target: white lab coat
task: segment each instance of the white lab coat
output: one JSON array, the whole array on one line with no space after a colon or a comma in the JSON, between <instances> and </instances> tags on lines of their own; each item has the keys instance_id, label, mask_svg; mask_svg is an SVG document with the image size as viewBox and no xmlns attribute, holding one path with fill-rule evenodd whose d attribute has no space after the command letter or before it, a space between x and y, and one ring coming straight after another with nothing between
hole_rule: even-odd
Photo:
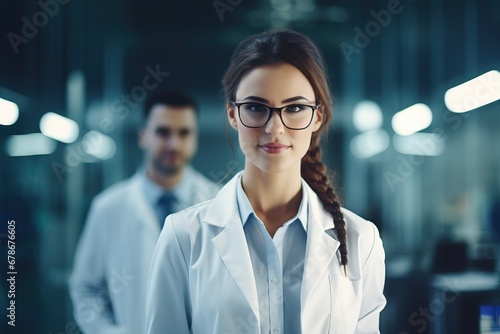
<instances>
[{"instance_id":1,"label":"white lab coat","mask_svg":"<svg viewBox=\"0 0 500 334\"><path fill-rule=\"evenodd\" d=\"M130 179L118 183L105 190L94 199L76 253L73 272L70 279L70 292L73 302L75 319L84 333L91 334L138 334L143 333L148 272L156 243L160 234L160 227L154 210L144 197L139 172ZM193 203L199 203L214 197L219 187L194 170L189 176L196 178L192 192Z\"/></svg>"},{"instance_id":2,"label":"white lab coat","mask_svg":"<svg viewBox=\"0 0 500 334\"><path fill-rule=\"evenodd\" d=\"M146 334L185 334L189 333L212 334L260 333L258 298L251 261L237 204L236 193L237 174L217 195L214 200L184 210L167 218L153 257L148 286L146 321ZM348 241L348 264L346 277L340 262L339 244L334 233L332 216L325 210L315 192L303 180L303 187L307 191L310 202L305 263L301 292L301 325L303 334L352 334L379 333L379 314L387 302L383 294L385 275L384 252L379 233L374 224L342 208L346 222Z\"/></svg>"}]
</instances>

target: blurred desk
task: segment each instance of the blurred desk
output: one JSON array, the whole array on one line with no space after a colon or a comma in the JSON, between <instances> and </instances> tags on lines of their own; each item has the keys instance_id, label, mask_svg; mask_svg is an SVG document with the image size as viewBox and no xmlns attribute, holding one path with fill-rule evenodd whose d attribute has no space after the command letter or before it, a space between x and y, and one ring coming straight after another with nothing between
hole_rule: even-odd
<instances>
[{"instance_id":1,"label":"blurred desk","mask_svg":"<svg viewBox=\"0 0 500 334\"><path fill-rule=\"evenodd\" d=\"M432 334L479 334L480 314L480 309L481 305L500 304L500 274L495 272L465 272L463 273L433 275L431 282L431 290L430 301L428 306L420 310L421 316L431 322Z\"/></svg>"}]
</instances>

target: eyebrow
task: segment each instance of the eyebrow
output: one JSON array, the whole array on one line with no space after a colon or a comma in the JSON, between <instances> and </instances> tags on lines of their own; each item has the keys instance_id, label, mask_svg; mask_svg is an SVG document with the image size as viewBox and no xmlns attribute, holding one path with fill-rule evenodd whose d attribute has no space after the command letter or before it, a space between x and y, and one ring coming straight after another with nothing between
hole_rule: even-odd
<instances>
[{"instance_id":1,"label":"eyebrow","mask_svg":"<svg viewBox=\"0 0 500 334\"><path fill-rule=\"evenodd\" d=\"M295 101L300 100L305 100L309 102L312 102L306 98L302 96L296 96L294 97L288 98L282 101L282 103L286 103ZM260 97L254 96L248 96L242 100L253 100L265 103L269 103L270 102L266 99Z\"/></svg>"},{"instance_id":2,"label":"eyebrow","mask_svg":"<svg viewBox=\"0 0 500 334\"><path fill-rule=\"evenodd\" d=\"M196 130L192 127L181 127L176 129L171 127L167 126L160 125L154 129L155 132L159 132L170 131L168 132L176 131L181 132L186 131L193 132Z\"/></svg>"}]
</instances>

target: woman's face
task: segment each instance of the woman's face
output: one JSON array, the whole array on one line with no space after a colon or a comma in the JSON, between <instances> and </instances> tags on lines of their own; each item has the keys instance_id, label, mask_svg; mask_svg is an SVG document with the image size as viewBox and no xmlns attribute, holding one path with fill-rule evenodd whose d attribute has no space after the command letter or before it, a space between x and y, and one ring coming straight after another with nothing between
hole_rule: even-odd
<instances>
[{"instance_id":1,"label":"woman's face","mask_svg":"<svg viewBox=\"0 0 500 334\"><path fill-rule=\"evenodd\" d=\"M229 103L227 107L229 122L238 132L240 146L246 158L246 168L256 167L264 172L273 173L279 173L295 168L300 171L300 161L307 151L310 144L312 133L318 130L322 124L323 116L320 108L314 111L311 124L303 130L293 130L285 127L277 113L273 112L267 124L259 128L249 128L243 125L238 114L238 108ZM253 102L260 103L272 107L280 107L292 104L301 104L313 106L317 104L313 88L305 76L295 67L286 63L282 63L274 65L257 67L242 78L237 89L235 103Z\"/></svg>"}]
</instances>

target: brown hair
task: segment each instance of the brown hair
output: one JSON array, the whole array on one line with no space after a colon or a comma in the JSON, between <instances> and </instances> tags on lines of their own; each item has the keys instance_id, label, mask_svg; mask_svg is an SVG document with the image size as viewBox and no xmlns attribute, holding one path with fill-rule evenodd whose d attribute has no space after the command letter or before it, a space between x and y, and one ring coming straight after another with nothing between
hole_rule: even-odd
<instances>
[{"instance_id":1,"label":"brown hair","mask_svg":"<svg viewBox=\"0 0 500 334\"><path fill-rule=\"evenodd\" d=\"M301 175L318 196L326 210L332 215L337 236L340 242L341 263L344 267L345 272L348 261L347 256L345 220L340 209L338 197L335 193L328 177L326 167L321 160L321 149L319 145L321 136L326 133L332 116L331 97L326 74L326 69L320 51L312 41L300 33L286 29L287 30L275 30L251 36L241 42L233 53L230 64L223 79L223 87L227 101L234 101L237 88L242 78L249 72L257 67L279 63L288 63L300 70L308 80L315 93L316 103L322 105L324 120L319 130L313 133L310 146L301 163Z\"/></svg>"}]
</instances>

